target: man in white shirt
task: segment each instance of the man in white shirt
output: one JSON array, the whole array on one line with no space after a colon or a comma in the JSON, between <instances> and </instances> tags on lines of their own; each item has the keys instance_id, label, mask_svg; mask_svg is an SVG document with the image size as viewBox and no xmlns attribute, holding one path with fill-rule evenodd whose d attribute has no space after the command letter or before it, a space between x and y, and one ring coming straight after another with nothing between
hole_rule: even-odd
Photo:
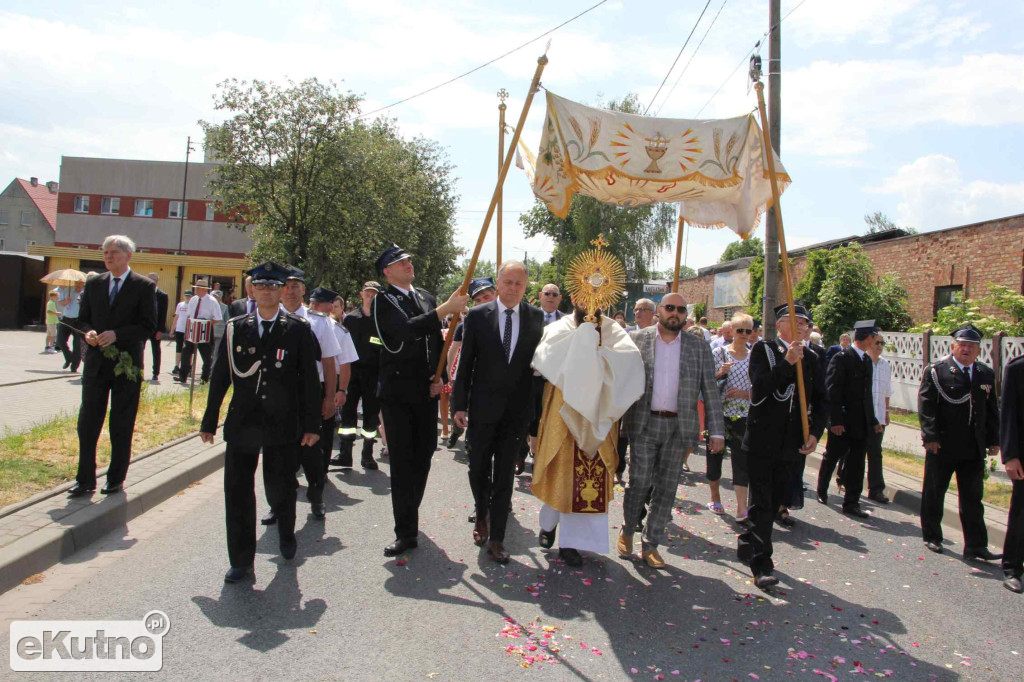
<instances>
[{"instance_id":1,"label":"man in white shirt","mask_svg":"<svg viewBox=\"0 0 1024 682\"><path fill-rule=\"evenodd\" d=\"M175 346L175 364L171 374L177 377L180 367L187 321L188 303L194 295L192 289L186 289L183 293L184 300L178 303L176 307L172 326L174 334Z\"/></svg>"},{"instance_id":2,"label":"man in white shirt","mask_svg":"<svg viewBox=\"0 0 1024 682\"><path fill-rule=\"evenodd\" d=\"M212 320L219 321L223 320L221 305L214 297L209 295L209 282L204 279L197 279L193 286L195 295L189 300L186 315L186 319ZM195 350L197 346L202 360L201 380L203 384L209 380L213 347L212 339L208 342L197 344L185 343L182 353L179 375L177 381L183 384L187 383L192 370L192 364Z\"/></svg>"},{"instance_id":3,"label":"man in white shirt","mask_svg":"<svg viewBox=\"0 0 1024 682\"><path fill-rule=\"evenodd\" d=\"M317 318L317 327L322 323L318 320L324 320L333 334L338 345L338 353L334 356L336 373L336 390L334 398L334 409L328 417L324 417L322 422L320 443L324 458L324 467L326 472L330 461L336 429L336 419L337 409L344 405L347 399L347 392L351 374L350 365L359 358L350 333L331 316L334 300L339 297L337 293L324 287L317 287L310 295L309 314L311 322Z\"/></svg>"},{"instance_id":4,"label":"man in white shirt","mask_svg":"<svg viewBox=\"0 0 1024 682\"><path fill-rule=\"evenodd\" d=\"M732 343L734 336L733 328L730 320L723 323L720 329L721 335L714 338L711 342L711 348L714 349L720 346L728 345Z\"/></svg>"}]
</instances>

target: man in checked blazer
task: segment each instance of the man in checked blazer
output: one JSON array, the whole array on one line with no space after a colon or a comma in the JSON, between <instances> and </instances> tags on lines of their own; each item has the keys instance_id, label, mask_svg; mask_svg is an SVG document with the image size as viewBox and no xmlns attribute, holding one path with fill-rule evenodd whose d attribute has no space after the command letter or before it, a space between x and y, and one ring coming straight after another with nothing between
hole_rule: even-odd
<instances>
[{"instance_id":1,"label":"man in checked blazer","mask_svg":"<svg viewBox=\"0 0 1024 682\"><path fill-rule=\"evenodd\" d=\"M633 449L624 501L624 522L616 545L621 558L630 558L633 550L633 530L639 522L647 493L653 487L650 510L642 536L642 557L652 569L666 566L656 548L666 540L665 529L670 519L685 450L701 441L697 404L699 395L703 397L711 452L719 452L724 446L724 419L719 391L714 376L714 363L709 345L694 336L681 332L686 318L686 300L680 293L670 293L663 298L658 310L659 324L631 332L631 337L641 352L646 372L645 393L626 414L625 425Z\"/></svg>"},{"instance_id":2,"label":"man in checked blazer","mask_svg":"<svg viewBox=\"0 0 1024 682\"><path fill-rule=\"evenodd\" d=\"M82 380L82 403L78 417L79 461L76 484L68 491L71 498L91 494L96 488L96 448L110 400L109 430L111 445L111 457L103 494L115 493L122 489L131 457L131 446L140 395L140 380L114 374L117 361L104 357L103 349L112 345L119 351L128 353L136 370L142 366L143 345L157 330L155 286L154 281L131 270L128 264L135 249L135 243L126 236L112 235L104 240L102 250L107 272L86 282L81 299L78 328L84 333L84 340L88 344Z\"/></svg>"}]
</instances>

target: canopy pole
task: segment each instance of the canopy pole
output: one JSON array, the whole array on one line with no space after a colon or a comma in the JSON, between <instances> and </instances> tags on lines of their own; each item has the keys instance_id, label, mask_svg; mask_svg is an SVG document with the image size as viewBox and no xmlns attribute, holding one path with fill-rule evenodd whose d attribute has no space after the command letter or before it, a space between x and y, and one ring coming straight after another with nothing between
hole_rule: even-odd
<instances>
[{"instance_id":1,"label":"canopy pole","mask_svg":"<svg viewBox=\"0 0 1024 682\"><path fill-rule=\"evenodd\" d=\"M684 220L682 214L681 205L678 220L678 229L675 262L674 273L674 277L671 289L671 293L678 293L679 287L681 262L684 225Z\"/></svg>"},{"instance_id":2,"label":"canopy pole","mask_svg":"<svg viewBox=\"0 0 1024 682\"><path fill-rule=\"evenodd\" d=\"M505 116L506 106L504 102L508 95L507 91L503 88L498 91L498 97L500 101L499 107L498 168L499 178L503 164L505 152L504 142L505 126ZM496 259L495 268L500 267L502 262L503 216L503 194L501 185L499 182L496 212Z\"/></svg>"},{"instance_id":3,"label":"canopy pole","mask_svg":"<svg viewBox=\"0 0 1024 682\"><path fill-rule=\"evenodd\" d=\"M537 61L537 66L519 119L510 142L505 159L500 171L496 187L484 218L481 230L470 262L465 273L464 280L459 290L463 295L467 292L475 270L491 220L495 212L505 178L513 161L514 153L524 126L535 94L538 90L542 73L549 60L544 53ZM434 383L440 379L446 363L446 357L454 336L453 332L446 335L444 343L433 379ZM458 325L460 314L454 314L449 328L453 329Z\"/></svg>"},{"instance_id":4,"label":"canopy pole","mask_svg":"<svg viewBox=\"0 0 1024 682\"><path fill-rule=\"evenodd\" d=\"M797 340L794 296L782 218L779 191L775 168L773 149L771 141L763 92L763 83L758 79L754 84L757 95L763 138L763 147L767 164L773 200L784 284L789 313L788 319L792 338ZM802 362L796 364L797 376L797 384L804 443L809 440L809 427L807 413L807 403L804 382Z\"/></svg>"}]
</instances>

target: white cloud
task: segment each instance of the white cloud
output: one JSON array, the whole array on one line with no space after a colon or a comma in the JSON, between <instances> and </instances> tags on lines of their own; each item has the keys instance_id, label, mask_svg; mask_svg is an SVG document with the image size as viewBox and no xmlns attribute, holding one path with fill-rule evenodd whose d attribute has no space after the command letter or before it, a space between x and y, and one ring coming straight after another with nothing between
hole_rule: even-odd
<instances>
[{"instance_id":1,"label":"white cloud","mask_svg":"<svg viewBox=\"0 0 1024 682\"><path fill-rule=\"evenodd\" d=\"M883 180L880 186L865 189L873 193L898 195L902 198L897 208L898 221L924 230L939 229L1024 212L1024 182L1002 184L984 180L965 180L956 160L942 154L935 154L922 157L898 169L895 174Z\"/></svg>"}]
</instances>

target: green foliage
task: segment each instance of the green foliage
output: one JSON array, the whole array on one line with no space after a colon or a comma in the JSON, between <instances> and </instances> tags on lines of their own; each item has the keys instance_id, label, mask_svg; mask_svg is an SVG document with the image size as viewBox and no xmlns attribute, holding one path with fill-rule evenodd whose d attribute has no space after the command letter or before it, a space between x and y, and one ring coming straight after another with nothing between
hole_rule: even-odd
<instances>
[{"instance_id":1,"label":"green foliage","mask_svg":"<svg viewBox=\"0 0 1024 682\"><path fill-rule=\"evenodd\" d=\"M746 312L756 319L761 320L763 315L764 278L765 268L765 260L763 255L754 259L748 267L748 271L750 279L750 286L748 291Z\"/></svg>"},{"instance_id":2,"label":"green foliage","mask_svg":"<svg viewBox=\"0 0 1024 682\"><path fill-rule=\"evenodd\" d=\"M129 380L137 382L140 380L141 373L138 367L135 367L130 353L126 351L119 351L115 345L111 344L102 349L102 355L107 359L117 361L114 368L114 372L115 376L125 375Z\"/></svg>"},{"instance_id":3,"label":"green foliage","mask_svg":"<svg viewBox=\"0 0 1024 682\"><path fill-rule=\"evenodd\" d=\"M452 271L459 251L454 242L453 222L456 199L448 156L436 143L422 138L403 140L392 120L378 119L370 123L357 120L361 98L313 78L297 83L289 81L283 86L268 81L224 81L214 96L215 108L229 116L221 125L199 121L206 134L207 149L225 163L208 180L212 195L240 229L251 224L256 242L250 257L254 260L272 258L302 267L311 285L324 284L348 296L364 281L377 275L371 264L388 244L396 242L416 257L417 284L434 291Z\"/></svg>"},{"instance_id":4,"label":"green foliage","mask_svg":"<svg viewBox=\"0 0 1024 682\"><path fill-rule=\"evenodd\" d=\"M693 316L694 320L699 321L701 317L706 316L707 306L706 302L702 302L694 303Z\"/></svg>"},{"instance_id":5,"label":"green foliage","mask_svg":"<svg viewBox=\"0 0 1024 682\"><path fill-rule=\"evenodd\" d=\"M877 211L872 214L865 214L864 218L865 222L868 226L867 234L873 234L900 229L911 234L915 234L918 232L916 228L908 226L904 227L899 226L880 211Z\"/></svg>"},{"instance_id":6,"label":"green foliage","mask_svg":"<svg viewBox=\"0 0 1024 682\"><path fill-rule=\"evenodd\" d=\"M749 257L763 256L764 252L764 243L759 237L752 237L747 240L737 240L727 245L720 258L718 263L724 263L738 258Z\"/></svg>"},{"instance_id":7,"label":"green foliage","mask_svg":"<svg viewBox=\"0 0 1024 682\"><path fill-rule=\"evenodd\" d=\"M794 288L794 297L803 301L805 305L809 310L820 303L820 291L826 279L826 273L831 251L820 249L808 252L806 257L807 269L804 275Z\"/></svg>"},{"instance_id":8,"label":"green foliage","mask_svg":"<svg viewBox=\"0 0 1024 682\"><path fill-rule=\"evenodd\" d=\"M966 323L972 323L988 337L1001 330L1010 336L1024 336L1024 296L1002 285L988 284L989 294L979 299L966 299L961 302L947 306L938 311L935 321L914 327L909 331L920 332L930 329L934 334L949 335L956 329ZM1002 315L985 314L980 311L984 307L995 307Z\"/></svg>"},{"instance_id":9,"label":"green foliage","mask_svg":"<svg viewBox=\"0 0 1024 682\"><path fill-rule=\"evenodd\" d=\"M898 277L891 275L883 275L879 280L876 286L877 305L875 316L876 322L881 330L901 332L907 330L913 322L907 306L909 295Z\"/></svg>"}]
</instances>

